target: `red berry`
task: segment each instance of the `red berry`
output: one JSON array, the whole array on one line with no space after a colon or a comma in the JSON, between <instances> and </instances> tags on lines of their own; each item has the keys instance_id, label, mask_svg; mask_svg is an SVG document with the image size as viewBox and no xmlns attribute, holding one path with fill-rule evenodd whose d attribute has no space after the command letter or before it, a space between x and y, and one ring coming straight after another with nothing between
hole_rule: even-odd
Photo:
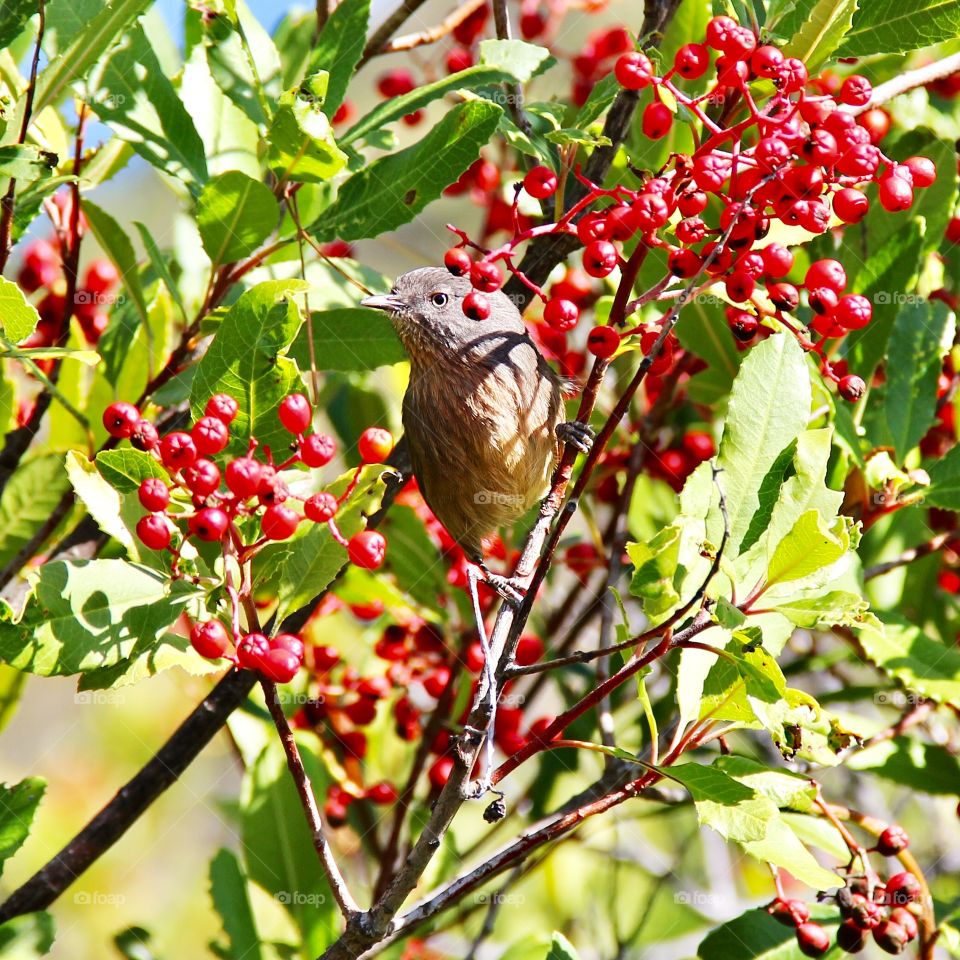
<instances>
[{"instance_id":1,"label":"red berry","mask_svg":"<svg viewBox=\"0 0 960 960\"><path fill-rule=\"evenodd\" d=\"M304 512L307 518L315 522L326 522L336 514L338 505L335 497L325 492L320 492L309 497L304 504Z\"/></svg>"},{"instance_id":2,"label":"red berry","mask_svg":"<svg viewBox=\"0 0 960 960\"><path fill-rule=\"evenodd\" d=\"M861 329L869 323L872 317L872 304L868 299L860 295L853 294L842 297L833 311L833 319L841 326L848 330Z\"/></svg>"},{"instance_id":3,"label":"red berry","mask_svg":"<svg viewBox=\"0 0 960 960\"><path fill-rule=\"evenodd\" d=\"M796 58L786 58L781 67L777 81L778 85L783 92L788 93L802 89L808 81L808 72L804 62Z\"/></svg>"},{"instance_id":4,"label":"red berry","mask_svg":"<svg viewBox=\"0 0 960 960\"><path fill-rule=\"evenodd\" d=\"M227 445L229 441L229 430L226 424L216 416L204 416L194 426L191 432L196 447L199 452L206 455L215 455L221 452Z\"/></svg>"},{"instance_id":5,"label":"red berry","mask_svg":"<svg viewBox=\"0 0 960 960\"><path fill-rule=\"evenodd\" d=\"M328 671L339 662L340 656L338 651L335 647L329 646L319 646L311 648L312 656L311 656L313 668L319 672L324 672Z\"/></svg>"},{"instance_id":6,"label":"red berry","mask_svg":"<svg viewBox=\"0 0 960 960\"><path fill-rule=\"evenodd\" d=\"M119 281L119 275L115 267L109 260L98 258L90 263L85 273L83 285L86 289L96 294L104 294L111 290Z\"/></svg>"},{"instance_id":7,"label":"red berry","mask_svg":"<svg viewBox=\"0 0 960 960\"><path fill-rule=\"evenodd\" d=\"M693 217L697 216L705 210L708 202L708 197L704 191L693 189L681 194L678 200L678 209L683 217Z\"/></svg>"},{"instance_id":8,"label":"red berry","mask_svg":"<svg viewBox=\"0 0 960 960\"><path fill-rule=\"evenodd\" d=\"M907 159L904 164L911 172L914 186L920 188L924 188L928 187L934 183L936 179L936 167L933 161L926 157L916 156Z\"/></svg>"},{"instance_id":9,"label":"red berry","mask_svg":"<svg viewBox=\"0 0 960 960\"><path fill-rule=\"evenodd\" d=\"M558 186L558 178L552 170L544 166L535 166L524 176L523 185L528 194L536 199L544 199L554 194Z\"/></svg>"},{"instance_id":10,"label":"red berry","mask_svg":"<svg viewBox=\"0 0 960 960\"><path fill-rule=\"evenodd\" d=\"M226 467L225 478L227 487L241 500L247 500L258 492L262 476L262 467L258 462L249 457L242 457L229 462Z\"/></svg>"},{"instance_id":11,"label":"red berry","mask_svg":"<svg viewBox=\"0 0 960 960\"><path fill-rule=\"evenodd\" d=\"M261 528L265 537L270 540L283 540L288 538L295 532L301 516L294 510L279 503L276 503L268 507L261 518Z\"/></svg>"},{"instance_id":12,"label":"red berry","mask_svg":"<svg viewBox=\"0 0 960 960\"><path fill-rule=\"evenodd\" d=\"M809 918L809 908L804 901L797 899L786 900L776 899L768 909L768 913L783 925L796 927L806 922Z\"/></svg>"},{"instance_id":13,"label":"red berry","mask_svg":"<svg viewBox=\"0 0 960 960\"><path fill-rule=\"evenodd\" d=\"M946 240L951 244L955 245L960 244L960 217L953 217L948 223L945 233Z\"/></svg>"},{"instance_id":14,"label":"red berry","mask_svg":"<svg viewBox=\"0 0 960 960\"><path fill-rule=\"evenodd\" d=\"M836 215L844 222L850 224L859 223L866 215L869 209L869 202L867 197L861 192L853 188L843 188L833 196L833 209Z\"/></svg>"},{"instance_id":15,"label":"red berry","mask_svg":"<svg viewBox=\"0 0 960 960\"><path fill-rule=\"evenodd\" d=\"M384 805L390 805L395 804L399 796L397 790L392 784L387 781L383 781L374 784L367 789L365 794L366 798L377 804Z\"/></svg>"},{"instance_id":16,"label":"red berry","mask_svg":"<svg viewBox=\"0 0 960 960\"><path fill-rule=\"evenodd\" d=\"M593 328L587 337L587 349L595 356L602 359L608 359L615 354L620 345L620 336L612 327L600 325Z\"/></svg>"},{"instance_id":17,"label":"red berry","mask_svg":"<svg viewBox=\"0 0 960 960\"><path fill-rule=\"evenodd\" d=\"M640 90L648 85L654 72L652 62L642 53L635 51L622 54L618 59L615 65L614 71L617 82L626 89L633 90Z\"/></svg>"},{"instance_id":18,"label":"red berry","mask_svg":"<svg viewBox=\"0 0 960 960\"><path fill-rule=\"evenodd\" d=\"M705 73L709 65L709 50L701 43L688 43L678 50L674 60L674 67L677 73L686 79L697 79Z\"/></svg>"},{"instance_id":19,"label":"red berry","mask_svg":"<svg viewBox=\"0 0 960 960\"><path fill-rule=\"evenodd\" d=\"M812 957L819 957L825 954L830 948L830 939L825 929L818 924L808 922L800 925L796 931L798 947L805 956Z\"/></svg>"},{"instance_id":20,"label":"red berry","mask_svg":"<svg viewBox=\"0 0 960 960\"><path fill-rule=\"evenodd\" d=\"M606 277L616 268L618 261L617 248L608 240L596 240L587 245L582 255L584 269L589 275L599 278Z\"/></svg>"},{"instance_id":21,"label":"red berry","mask_svg":"<svg viewBox=\"0 0 960 960\"><path fill-rule=\"evenodd\" d=\"M490 307L489 302L483 294L472 290L463 300L462 308L464 315L470 319L479 321L487 319L490 314Z\"/></svg>"},{"instance_id":22,"label":"red berry","mask_svg":"<svg viewBox=\"0 0 960 960\"><path fill-rule=\"evenodd\" d=\"M377 89L384 98L394 98L411 92L415 87L415 82L409 71L403 68L396 68L381 75L377 81Z\"/></svg>"},{"instance_id":23,"label":"red berry","mask_svg":"<svg viewBox=\"0 0 960 960\"><path fill-rule=\"evenodd\" d=\"M331 436L324 434L312 434L300 440L299 449L301 459L308 467L315 468L323 467L333 458L336 449L334 440Z\"/></svg>"},{"instance_id":24,"label":"red berry","mask_svg":"<svg viewBox=\"0 0 960 960\"><path fill-rule=\"evenodd\" d=\"M755 290L756 284L754 279L746 273L738 270L727 277L725 281L725 288L728 296L733 302L740 303L748 301L752 296Z\"/></svg>"},{"instance_id":25,"label":"red berry","mask_svg":"<svg viewBox=\"0 0 960 960\"><path fill-rule=\"evenodd\" d=\"M673 114L667 105L659 101L652 101L644 110L642 117L642 129L645 136L654 140L663 138L669 133L673 123Z\"/></svg>"},{"instance_id":26,"label":"red berry","mask_svg":"<svg viewBox=\"0 0 960 960\"><path fill-rule=\"evenodd\" d=\"M363 569L376 569L383 565L387 543L385 537L376 530L364 530L350 538L347 549L350 562Z\"/></svg>"},{"instance_id":27,"label":"red berry","mask_svg":"<svg viewBox=\"0 0 960 960\"><path fill-rule=\"evenodd\" d=\"M908 940L913 940L918 936L919 930L916 917L911 913L909 909L902 907L895 907L890 914L890 921L901 927L907 935Z\"/></svg>"},{"instance_id":28,"label":"red berry","mask_svg":"<svg viewBox=\"0 0 960 960\"><path fill-rule=\"evenodd\" d=\"M792 252L783 245L776 243L771 243L761 250L765 271L768 276L775 278L786 276L792 268L794 260Z\"/></svg>"},{"instance_id":29,"label":"red berry","mask_svg":"<svg viewBox=\"0 0 960 960\"><path fill-rule=\"evenodd\" d=\"M875 942L884 952L895 955L901 953L906 947L909 941L906 931L898 924L890 920L884 920L873 929L873 937Z\"/></svg>"},{"instance_id":30,"label":"red berry","mask_svg":"<svg viewBox=\"0 0 960 960\"><path fill-rule=\"evenodd\" d=\"M171 526L166 516L160 513L153 513L143 517L137 522L136 529L137 536L146 547L153 550L161 550L169 546L172 536Z\"/></svg>"},{"instance_id":31,"label":"red berry","mask_svg":"<svg viewBox=\"0 0 960 960\"><path fill-rule=\"evenodd\" d=\"M231 645L231 637L229 632L221 621L214 619L193 625L190 635L191 644L200 655L208 659L217 659L225 654Z\"/></svg>"},{"instance_id":32,"label":"red berry","mask_svg":"<svg viewBox=\"0 0 960 960\"><path fill-rule=\"evenodd\" d=\"M775 283L767 285L767 293L775 307L780 310L791 312L795 310L799 303L799 293L797 289L794 285L787 283Z\"/></svg>"},{"instance_id":33,"label":"red berry","mask_svg":"<svg viewBox=\"0 0 960 960\"><path fill-rule=\"evenodd\" d=\"M454 762L452 758L447 756L442 756L437 759L429 769L428 773L429 781L434 789L439 790L447 783L454 767Z\"/></svg>"},{"instance_id":34,"label":"red berry","mask_svg":"<svg viewBox=\"0 0 960 960\"><path fill-rule=\"evenodd\" d=\"M894 904L903 905L920 898L921 892L920 884L915 876L908 872L901 872L889 878L885 886L888 898Z\"/></svg>"},{"instance_id":35,"label":"red berry","mask_svg":"<svg viewBox=\"0 0 960 960\"><path fill-rule=\"evenodd\" d=\"M303 642L300 637L294 634L284 633L279 633L271 639L270 643L272 649L282 649L291 653L297 657L299 661L303 660L305 650Z\"/></svg>"},{"instance_id":36,"label":"red berry","mask_svg":"<svg viewBox=\"0 0 960 960\"><path fill-rule=\"evenodd\" d=\"M221 477L219 468L211 460L200 458L182 471L184 482L191 492L198 497L203 498L208 496L219 488Z\"/></svg>"},{"instance_id":37,"label":"red berry","mask_svg":"<svg viewBox=\"0 0 960 960\"><path fill-rule=\"evenodd\" d=\"M853 375L848 375L840 379L838 386L838 391L842 398L850 402L855 402L863 396L866 388L864 381L859 376Z\"/></svg>"},{"instance_id":38,"label":"red berry","mask_svg":"<svg viewBox=\"0 0 960 960\"><path fill-rule=\"evenodd\" d=\"M844 268L836 259L822 259L811 264L805 276L804 285L809 289L820 287L827 287L840 294L847 286L847 278Z\"/></svg>"},{"instance_id":39,"label":"red berry","mask_svg":"<svg viewBox=\"0 0 960 960\"><path fill-rule=\"evenodd\" d=\"M909 847L909 837L903 828L898 825L891 825L884 830L877 839L876 850L883 856L892 857Z\"/></svg>"},{"instance_id":40,"label":"red berry","mask_svg":"<svg viewBox=\"0 0 960 960\"><path fill-rule=\"evenodd\" d=\"M138 498L143 507L151 512L157 512L164 511L170 502L170 492L163 480L157 477L151 477L143 480L138 488Z\"/></svg>"},{"instance_id":41,"label":"red berry","mask_svg":"<svg viewBox=\"0 0 960 960\"><path fill-rule=\"evenodd\" d=\"M208 401L205 408L205 415L219 419L228 426L231 424L236 417L239 410L239 406L236 400L227 394L222 393L212 396Z\"/></svg>"},{"instance_id":42,"label":"red berry","mask_svg":"<svg viewBox=\"0 0 960 960\"><path fill-rule=\"evenodd\" d=\"M730 16L718 16L713 18L708 22L706 30L706 40L709 45L716 50L723 52L732 32L739 29L739 25Z\"/></svg>"},{"instance_id":43,"label":"red berry","mask_svg":"<svg viewBox=\"0 0 960 960\"><path fill-rule=\"evenodd\" d=\"M784 56L778 48L770 45L765 45L757 48L751 56L751 68L757 76L773 80L778 78L784 62Z\"/></svg>"},{"instance_id":44,"label":"red berry","mask_svg":"<svg viewBox=\"0 0 960 960\"><path fill-rule=\"evenodd\" d=\"M424 688L431 697L438 699L444 692L449 682L451 674L449 669L443 665L437 667L425 677L423 682Z\"/></svg>"},{"instance_id":45,"label":"red berry","mask_svg":"<svg viewBox=\"0 0 960 960\"><path fill-rule=\"evenodd\" d=\"M165 436L160 440L159 451L162 462L171 472L176 472L189 466L197 459L198 453L196 446L190 434L180 431L176 431Z\"/></svg>"},{"instance_id":46,"label":"red berry","mask_svg":"<svg viewBox=\"0 0 960 960\"><path fill-rule=\"evenodd\" d=\"M673 275L682 278L690 278L696 275L702 266L702 257L694 250L686 248L671 250L668 256L668 268Z\"/></svg>"},{"instance_id":47,"label":"red berry","mask_svg":"<svg viewBox=\"0 0 960 960\"><path fill-rule=\"evenodd\" d=\"M839 298L836 292L828 286L812 288L809 292L808 300L811 308L814 312L820 315L831 315L830 319L832 324L832 313L839 302Z\"/></svg>"},{"instance_id":48,"label":"red berry","mask_svg":"<svg viewBox=\"0 0 960 960\"><path fill-rule=\"evenodd\" d=\"M267 637L259 633L251 633L242 637L236 646L237 658L240 666L247 669L256 670L262 669L265 657L270 652L270 645Z\"/></svg>"},{"instance_id":49,"label":"red berry","mask_svg":"<svg viewBox=\"0 0 960 960\"><path fill-rule=\"evenodd\" d=\"M481 260L472 265L470 271L470 279L474 288L484 293L493 293L502 286L503 279L500 270L494 263Z\"/></svg>"},{"instance_id":50,"label":"red berry","mask_svg":"<svg viewBox=\"0 0 960 960\"><path fill-rule=\"evenodd\" d=\"M229 519L227 515L222 509L208 507L200 510L188 520L188 526L191 534L202 540L209 542L219 541L225 533L229 525Z\"/></svg>"},{"instance_id":51,"label":"red berry","mask_svg":"<svg viewBox=\"0 0 960 960\"><path fill-rule=\"evenodd\" d=\"M728 321L731 332L736 339L742 343L746 343L753 339L756 334L759 327L759 322L755 316L742 310L735 310Z\"/></svg>"},{"instance_id":52,"label":"red berry","mask_svg":"<svg viewBox=\"0 0 960 960\"><path fill-rule=\"evenodd\" d=\"M471 267L472 261L469 255L465 249L458 247L447 250L444 256L444 264L450 273L456 276L461 276L467 274Z\"/></svg>"},{"instance_id":53,"label":"red berry","mask_svg":"<svg viewBox=\"0 0 960 960\"><path fill-rule=\"evenodd\" d=\"M312 420L312 409L307 397L300 393L296 393L287 396L282 400L278 409L279 418L283 426L292 434L299 435L309 426Z\"/></svg>"},{"instance_id":54,"label":"red berry","mask_svg":"<svg viewBox=\"0 0 960 960\"><path fill-rule=\"evenodd\" d=\"M882 206L889 212L898 212L906 210L912 205L914 196L912 187L904 178L896 176L885 176L879 183L878 195Z\"/></svg>"},{"instance_id":55,"label":"red berry","mask_svg":"<svg viewBox=\"0 0 960 960\"><path fill-rule=\"evenodd\" d=\"M270 680L276 683L288 683L294 678L301 664L301 660L294 654L287 650L274 648L269 650L262 658L260 668L261 672Z\"/></svg>"},{"instance_id":56,"label":"red berry","mask_svg":"<svg viewBox=\"0 0 960 960\"><path fill-rule=\"evenodd\" d=\"M638 196L631 204L629 216L634 225L634 229L639 229L645 232L656 229L667 223L671 212L667 203L661 195L647 191Z\"/></svg>"},{"instance_id":57,"label":"red berry","mask_svg":"<svg viewBox=\"0 0 960 960\"><path fill-rule=\"evenodd\" d=\"M111 436L120 439L128 438L132 436L141 418L139 409L132 404L124 402L117 402L109 405L103 412L102 421L105 428Z\"/></svg>"},{"instance_id":58,"label":"red berry","mask_svg":"<svg viewBox=\"0 0 960 960\"><path fill-rule=\"evenodd\" d=\"M840 89L839 98L842 103L852 106L864 106L870 101L872 94L872 86L866 78L860 75L851 75L845 79Z\"/></svg>"},{"instance_id":59,"label":"red berry","mask_svg":"<svg viewBox=\"0 0 960 960\"><path fill-rule=\"evenodd\" d=\"M852 920L846 920L838 927L836 941L838 946L846 953L859 953L866 947L866 933Z\"/></svg>"},{"instance_id":60,"label":"red berry","mask_svg":"<svg viewBox=\"0 0 960 960\"><path fill-rule=\"evenodd\" d=\"M390 455L394 446L394 441L391 433L384 428L370 427L363 431L358 442L358 449L362 462L366 464L384 463Z\"/></svg>"},{"instance_id":61,"label":"red berry","mask_svg":"<svg viewBox=\"0 0 960 960\"><path fill-rule=\"evenodd\" d=\"M677 223L675 229L676 237L681 243L688 244L696 244L703 240L706 235L706 226L703 220L698 216L693 216L682 220Z\"/></svg>"},{"instance_id":62,"label":"red berry","mask_svg":"<svg viewBox=\"0 0 960 960\"><path fill-rule=\"evenodd\" d=\"M148 451L156 448L159 444L160 439L159 434L155 426L145 419L140 419L135 426L134 431L130 438L131 445L140 450Z\"/></svg>"},{"instance_id":63,"label":"red berry","mask_svg":"<svg viewBox=\"0 0 960 960\"><path fill-rule=\"evenodd\" d=\"M545 648L542 640L538 637L533 635L525 634L520 637L517 644L515 655L515 663L521 666L525 666L535 663L543 656Z\"/></svg>"},{"instance_id":64,"label":"red berry","mask_svg":"<svg viewBox=\"0 0 960 960\"><path fill-rule=\"evenodd\" d=\"M555 298L548 301L545 306L543 315L546 323L556 330L565 332L575 328L579 318L579 309L575 303L569 300Z\"/></svg>"}]
</instances>

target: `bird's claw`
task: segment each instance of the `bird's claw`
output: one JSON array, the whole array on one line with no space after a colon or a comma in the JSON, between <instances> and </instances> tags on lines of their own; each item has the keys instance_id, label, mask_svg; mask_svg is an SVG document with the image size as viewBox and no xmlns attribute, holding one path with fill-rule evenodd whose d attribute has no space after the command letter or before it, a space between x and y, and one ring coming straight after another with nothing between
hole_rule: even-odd
<instances>
[{"instance_id":1,"label":"bird's claw","mask_svg":"<svg viewBox=\"0 0 960 960\"><path fill-rule=\"evenodd\" d=\"M484 579L488 586L492 589L505 601L512 606L517 607L522 603L525 593L518 581L489 571L482 567L484 575Z\"/></svg>"},{"instance_id":2,"label":"bird's claw","mask_svg":"<svg viewBox=\"0 0 960 960\"><path fill-rule=\"evenodd\" d=\"M556 428L556 435L561 442L571 445L584 454L590 453L596 435L594 430L589 424L575 420L559 423Z\"/></svg>"}]
</instances>

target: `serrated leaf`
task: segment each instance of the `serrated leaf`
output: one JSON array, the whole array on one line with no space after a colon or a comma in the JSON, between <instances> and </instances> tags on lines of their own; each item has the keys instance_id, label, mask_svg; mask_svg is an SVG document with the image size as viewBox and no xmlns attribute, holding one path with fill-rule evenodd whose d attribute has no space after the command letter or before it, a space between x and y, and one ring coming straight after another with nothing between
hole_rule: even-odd
<instances>
[{"instance_id":1,"label":"serrated leaf","mask_svg":"<svg viewBox=\"0 0 960 960\"><path fill-rule=\"evenodd\" d=\"M166 75L142 27L136 24L130 31L125 43L115 46L108 55L101 58L90 79L91 94L90 102L97 115L151 165L183 181L195 195L208 177L203 143L176 89Z\"/></svg>"},{"instance_id":2,"label":"serrated leaf","mask_svg":"<svg viewBox=\"0 0 960 960\"><path fill-rule=\"evenodd\" d=\"M897 314L892 331L890 348L897 361L888 365L885 398L886 421L900 462L916 446L932 424L936 410L938 379L941 372L944 356L953 344L955 324L953 315L944 303L918 299L904 305Z\"/></svg>"},{"instance_id":3,"label":"serrated leaf","mask_svg":"<svg viewBox=\"0 0 960 960\"><path fill-rule=\"evenodd\" d=\"M124 521L123 512L123 501L117 490L106 481L97 468L86 456L76 451L69 451L66 456L66 469L75 493L103 532L114 538L137 557L137 547L129 528Z\"/></svg>"},{"instance_id":4,"label":"serrated leaf","mask_svg":"<svg viewBox=\"0 0 960 960\"><path fill-rule=\"evenodd\" d=\"M167 473L158 462L146 452L127 447L125 448L102 451L96 455L96 467L107 482L121 493L135 493L144 479L155 477L167 480Z\"/></svg>"},{"instance_id":5,"label":"serrated leaf","mask_svg":"<svg viewBox=\"0 0 960 960\"><path fill-rule=\"evenodd\" d=\"M41 778L29 777L14 785L0 784L0 874L5 862L17 852L28 837L35 814L44 793L46 784Z\"/></svg>"},{"instance_id":6,"label":"serrated leaf","mask_svg":"<svg viewBox=\"0 0 960 960\"><path fill-rule=\"evenodd\" d=\"M28 21L37 11L37 3L33 0L4 0L0 5L0 49L6 49L24 29Z\"/></svg>"},{"instance_id":7,"label":"serrated leaf","mask_svg":"<svg viewBox=\"0 0 960 960\"><path fill-rule=\"evenodd\" d=\"M776 603L772 608L786 617L796 626L808 629L822 629L834 626L859 626L867 620L869 603L857 594L843 591L832 591L823 596Z\"/></svg>"},{"instance_id":8,"label":"serrated leaf","mask_svg":"<svg viewBox=\"0 0 960 960\"><path fill-rule=\"evenodd\" d=\"M934 506L956 511L960 511L960 447L954 446L943 457L933 462L928 469L930 484L925 491L925 499Z\"/></svg>"},{"instance_id":9,"label":"serrated leaf","mask_svg":"<svg viewBox=\"0 0 960 960\"><path fill-rule=\"evenodd\" d=\"M4 337L13 344L19 343L29 337L34 331L40 319L39 314L35 307L27 301L20 287L15 283L0 276L0 323Z\"/></svg>"},{"instance_id":10,"label":"serrated leaf","mask_svg":"<svg viewBox=\"0 0 960 960\"><path fill-rule=\"evenodd\" d=\"M819 0L808 10L802 22L797 25L797 30L783 48L784 55L804 61L811 75L818 73L822 67L833 55L850 29L857 9L857 0ZM785 25L781 28L786 31Z\"/></svg>"},{"instance_id":11,"label":"serrated leaf","mask_svg":"<svg viewBox=\"0 0 960 960\"><path fill-rule=\"evenodd\" d=\"M315 351L318 367L323 370L358 371L367 370L404 361L407 357L389 317L382 312L358 308L339 308L312 313L312 323ZM302 369L309 369L308 329L305 323L291 348L290 355L295 358Z\"/></svg>"},{"instance_id":12,"label":"serrated leaf","mask_svg":"<svg viewBox=\"0 0 960 960\"><path fill-rule=\"evenodd\" d=\"M811 400L809 372L803 353L793 337L780 334L769 338L752 349L746 358L734 383L718 458L729 520L729 549L734 556L762 505L760 494L764 479L785 449L791 445L807 424ZM779 486L771 494L776 497Z\"/></svg>"},{"instance_id":13,"label":"serrated leaf","mask_svg":"<svg viewBox=\"0 0 960 960\"><path fill-rule=\"evenodd\" d=\"M204 248L215 268L223 264L233 262L252 253L277 227L279 216L279 206L273 192L264 184L238 171L231 171L212 178L204 187L197 202L197 224Z\"/></svg>"},{"instance_id":14,"label":"serrated leaf","mask_svg":"<svg viewBox=\"0 0 960 960\"><path fill-rule=\"evenodd\" d=\"M305 281L293 279L265 281L245 292L225 315L209 348L197 367L191 391L191 404L195 417L201 417L208 399L216 393L227 392L239 402L239 413L232 425L230 450L238 454L246 451L251 436L255 435L260 443L278 452L290 444L290 434L281 426L276 410L283 397L299 388L300 376L295 363L285 355L303 320L292 296L308 287Z\"/></svg>"},{"instance_id":15,"label":"serrated leaf","mask_svg":"<svg viewBox=\"0 0 960 960\"><path fill-rule=\"evenodd\" d=\"M343 102L349 82L363 52L367 35L370 12L370 0L352 0L352 2L338 4L329 16L313 46L308 73L326 71L330 78L323 108L326 115L331 118Z\"/></svg>"},{"instance_id":16,"label":"serrated leaf","mask_svg":"<svg viewBox=\"0 0 960 960\"><path fill-rule=\"evenodd\" d=\"M7 144L0 147L0 177L10 177L15 178L26 183L47 177L56 165L58 157L29 144Z\"/></svg>"},{"instance_id":17,"label":"serrated leaf","mask_svg":"<svg viewBox=\"0 0 960 960\"><path fill-rule=\"evenodd\" d=\"M862 648L867 658L888 675L903 684L906 688L938 702L955 703L960 699L960 652L955 645L947 645L928 636L918 626L899 619L888 613L883 613L881 625L870 624L860 629L857 634Z\"/></svg>"},{"instance_id":18,"label":"serrated leaf","mask_svg":"<svg viewBox=\"0 0 960 960\"><path fill-rule=\"evenodd\" d=\"M24 461L5 483L0 501L0 565L7 565L34 535L41 525L50 515L70 486L63 464L62 456L54 453L41 455Z\"/></svg>"},{"instance_id":19,"label":"serrated leaf","mask_svg":"<svg viewBox=\"0 0 960 960\"><path fill-rule=\"evenodd\" d=\"M21 670L44 676L77 674L113 666L128 659L139 646L158 647L165 633L182 614L187 601L200 594L197 588L179 582L171 584L167 576L120 559L102 559L70 562L62 561L48 562L32 575L32 589L20 618L11 617L9 607L0 626L0 658Z\"/></svg>"},{"instance_id":20,"label":"serrated leaf","mask_svg":"<svg viewBox=\"0 0 960 960\"><path fill-rule=\"evenodd\" d=\"M676 523L659 532L649 544L629 543L626 549L634 568L629 592L642 600L646 615L655 622L674 609L680 598L674 582L677 572L682 533L681 526Z\"/></svg>"},{"instance_id":21,"label":"serrated leaf","mask_svg":"<svg viewBox=\"0 0 960 960\"><path fill-rule=\"evenodd\" d=\"M715 766L756 792L768 797L781 808L788 807L801 813L810 809L816 796L816 788L807 776L782 769L766 766L750 758L731 755L718 757L714 762Z\"/></svg>"},{"instance_id":22,"label":"serrated leaf","mask_svg":"<svg viewBox=\"0 0 960 960\"><path fill-rule=\"evenodd\" d=\"M247 879L235 854L228 849L220 849L211 862L209 871L211 898L215 909L220 916L229 942L226 956L232 960L260 960L262 955L258 933L247 886Z\"/></svg>"},{"instance_id":23,"label":"serrated leaf","mask_svg":"<svg viewBox=\"0 0 960 960\"><path fill-rule=\"evenodd\" d=\"M901 736L890 740L880 741L852 754L846 762L846 768L870 773L913 790L929 794L954 796L960 793L960 759L943 746L924 742L912 737Z\"/></svg>"},{"instance_id":24,"label":"serrated leaf","mask_svg":"<svg viewBox=\"0 0 960 960\"><path fill-rule=\"evenodd\" d=\"M775 547L767 569L767 584L772 584L800 580L834 563L847 552L851 543L844 518L839 518L829 530L817 510L809 510L801 516L789 534Z\"/></svg>"},{"instance_id":25,"label":"serrated leaf","mask_svg":"<svg viewBox=\"0 0 960 960\"><path fill-rule=\"evenodd\" d=\"M907 5L895 0L863 0L839 52L841 56L869 56L886 53L902 53L954 39L960 34L960 7L952 0L915 0Z\"/></svg>"},{"instance_id":26,"label":"serrated leaf","mask_svg":"<svg viewBox=\"0 0 960 960\"><path fill-rule=\"evenodd\" d=\"M455 107L422 139L410 147L375 161L351 177L341 186L336 200L326 211L315 229L319 240L345 239L349 241L378 235L410 221L468 168L495 130L502 112L496 105L482 101L471 101Z\"/></svg>"}]
</instances>

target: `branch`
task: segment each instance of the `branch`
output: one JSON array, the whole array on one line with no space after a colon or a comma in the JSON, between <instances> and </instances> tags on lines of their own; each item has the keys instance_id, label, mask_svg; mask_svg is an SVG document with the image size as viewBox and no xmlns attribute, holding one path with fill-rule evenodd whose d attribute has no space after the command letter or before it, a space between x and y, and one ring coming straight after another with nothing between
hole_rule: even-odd
<instances>
[{"instance_id":1,"label":"branch","mask_svg":"<svg viewBox=\"0 0 960 960\"><path fill-rule=\"evenodd\" d=\"M847 108L851 114L858 115L893 99L900 95L938 80L960 71L960 52L898 76L874 88L870 99L867 104L854 108Z\"/></svg>"},{"instance_id":2,"label":"branch","mask_svg":"<svg viewBox=\"0 0 960 960\"><path fill-rule=\"evenodd\" d=\"M294 735L285 716L277 694L276 684L264 678L259 679L267 705L285 752L289 769L297 790L312 837L314 846L335 899L343 916L347 921L359 912L359 906L348 889L330 848L312 786L305 770Z\"/></svg>"},{"instance_id":3,"label":"branch","mask_svg":"<svg viewBox=\"0 0 960 960\"><path fill-rule=\"evenodd\" d=\"M371 51L373 41L369 44L360 62L361 66L374 55L406 51L425 45L435 43L450 34L456 27L479 9L485 5L486 0L468 0L468 2L461 4L439 24L433 27L401 36L382 44L379 49Z\"/></svg>"},{"instance_id":4,"label":"branch","mask_svg":"<svg viewBox=\"0 0 960 960\"><path fill-rule=\"evenodd\" d=\"M522 88L519 82L504 82L504 88L507 95L507 104L511 115L517 127L529 138L533 133L532 126L523 108L524 97ZM512 35L506 0L493 0L493 7L496 35L499 40L510 40Z\"/></svg>"},{"instance_id":5,"label":"branch","mask_svg":"<svg viewBox=\"0 0 960 960\"><path fill-rule=\"evenodd\" d=\"M400 5L374 32L366 46L357 67L358 70L371 58L381 52L393 35L414 12L422 6L425 0L402 0Z\"/></svg>"},{"instance_id":6,"label":"branch","mask_svg":"<svg viewBox=\"0 0 960 960\"><path fill-rule=\"evenodd\" d=\"M869 580L899 568L938 551L948 544L955 535L951 530L937 535L929 540L905 551L900 555L892 560L880 563L867 568L864 572L864 579Z\"/></svg>"}]
</instances>

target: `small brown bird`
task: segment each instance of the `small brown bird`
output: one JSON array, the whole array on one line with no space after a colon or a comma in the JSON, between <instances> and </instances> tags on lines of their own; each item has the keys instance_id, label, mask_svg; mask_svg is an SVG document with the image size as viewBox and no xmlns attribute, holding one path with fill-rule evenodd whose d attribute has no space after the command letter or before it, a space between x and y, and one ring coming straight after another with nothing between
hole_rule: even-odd
<instances>
[{"instance_id":1,"label":"small brown bird","mask_svg":"<svg viewBox=\"0 0 960 960\"><path fill-rule=\"evenodd\" d=\"M499 526L510 526L545 495L564 441L588 451L593 434L585 424L563 422L564 381L551 369L530 338L515 304L501 291L486 295L491 313L483 320L469 319L462 310L463 299L473 290L470 281L443 268L420 268L401 275L388 295L366 297L360 305L388 312L411 361L410 380L403 402L403 423L415 475L424 499L468 557L482 569L489 583L510 599L511 583L489 572L483 562L482 539Z\"/></svg>"}]
</instances>

